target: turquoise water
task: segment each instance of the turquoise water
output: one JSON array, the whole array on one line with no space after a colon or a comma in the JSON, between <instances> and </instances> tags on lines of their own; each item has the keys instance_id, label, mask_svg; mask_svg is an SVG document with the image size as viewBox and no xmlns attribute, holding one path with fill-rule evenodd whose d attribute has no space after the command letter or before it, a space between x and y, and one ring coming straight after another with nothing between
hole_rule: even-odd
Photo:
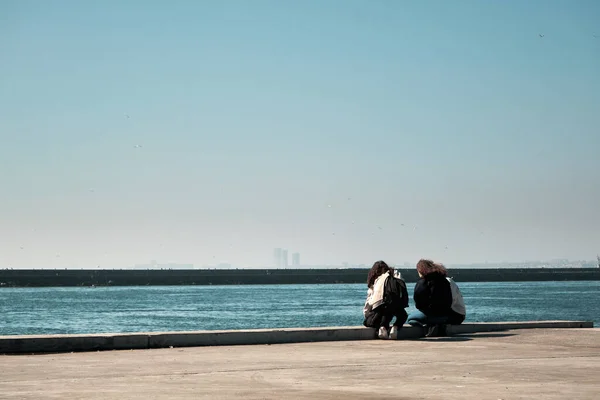
<instances>
[{"instance_id":1,"label":"turquoise water","mask_svg":"<svg viewBox=\"0 0 600 400\"><path fill-rule=\"evenodd\" d=\"M0 288L0 335L27 334L175 331L361 325L366 289L364 284L334 285L281 285L130 287L64 288ZM535 320L592 320L597 327L600 323L600 281L587 282L549 282L459 283L467 305L467 321L478 322ZM410 294L415 284L408 284Z\"/></svg>"}]
</instances>

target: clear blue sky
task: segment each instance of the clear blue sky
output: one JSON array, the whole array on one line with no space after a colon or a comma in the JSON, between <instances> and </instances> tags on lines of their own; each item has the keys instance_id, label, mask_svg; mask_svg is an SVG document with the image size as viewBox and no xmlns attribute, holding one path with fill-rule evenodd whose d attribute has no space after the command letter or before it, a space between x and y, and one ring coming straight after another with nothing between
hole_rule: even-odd
<instances>
[{"instance_id":1,"label":"clear blue sky","mask_svg":"<svg viewBox=\"0 0 600 400\"><path fill-rule=\"evenodd\" d=\"M394 264L429 257L448 263L561 258L592 259L600 248L600 1L103 1L99 2L4 0L0 6L0 267L126 267L151 260L204 264L222 262L251 266L270 265L274 246L300 252L303 264L371 263L380 257Z\"/></svg>"}]
</instances>

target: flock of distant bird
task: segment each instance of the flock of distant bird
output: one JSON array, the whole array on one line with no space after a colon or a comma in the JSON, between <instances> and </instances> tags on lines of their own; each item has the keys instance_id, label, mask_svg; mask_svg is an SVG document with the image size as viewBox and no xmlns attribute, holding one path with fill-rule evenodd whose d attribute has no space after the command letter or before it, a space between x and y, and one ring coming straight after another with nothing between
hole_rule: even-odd
<instances>
[{"instance_id":1,"label":"flock of distant bird","mask_svg":"<svg viewBox=\"0 0 600 400\"><path fill-rule=\"evenodd\" d=\"M545 36L546 35L541 33L537 35L541 38L544 38ZM598 38L600 36L596 34L592 34L593 39L594 38Z\"/></svg>"},{"instance_id":2,"label":"flock of distant bird","mask_svg":"<svg viewBox=\"0 0 600 400\"><path fill-rule=\"evenodd\" d=\"M591 36L595 39L596 39L600 38L600 35L596 34L592 34ZM544 38L545 36L545 34L541 33L537 35L541 38Z\"/></svg>"},{"instance_id":3,"label":"flock of distant bird","mask_svg":"<svg viewBox=\"0 0 600 400\"><path fill-rule=\"evenodd\" d=\"M418 228L417 224L413 227L413 231L416 231ZM333 208L333 205L331 204L327 204L327 208ZM383 230L384 229L380 226L376 226L379 230ZM402 223L399 225L403 227L406 225L403 223ZM446 251L449 247L447 245L444 247ZM355 224L355 221L353 220L352 219L351 224ZM337 234L334 232L333 231L332 236L334 236ZM371 235L373 235L376 233L372 232ZM480 230L480 234L483 234L482 230L481 232ZM348 200L351 200L351 198L348 198Z\"/></svg>"},{"instance_id":4,"label":"flock of distant bird","mask_svg":"<svg viewBox=\"0 0 600 400\"><path fill-rule=\"evenodd\" d=\"M142 144L136 144L135 143L134 148L138 149L142 149L143 148ZM546 34L542 33L538 33L539 38L544 38ZM125 113L124 116L127 120L131 118L129 114ZM593 38L597 38L600 36L596 34L593 34L592 36ZM418 226L414 226L412 231L416 231L418 228ZM93 193L96 189L90 188L89 191ZM327 207L329 208L333 208L332 204L328 204ZM379 230L383 230L384 229L380 226L376 226ZM56 258L60 258L60 254L56 254ZM352 220L351 222L354 226L355 222L356 221ZM23 245L19 248L24 251L24 249ZM400 226L405 226L405 224L401 222ZM336 234L334 231L332 234L334 237ZM446 251L448 248L448 246L445 246ZM347 200L351 200L350 196ZM480 232L481 235L484 232ZM374 233L371 234L374 235Z\"/></svg>"}]
</instances>

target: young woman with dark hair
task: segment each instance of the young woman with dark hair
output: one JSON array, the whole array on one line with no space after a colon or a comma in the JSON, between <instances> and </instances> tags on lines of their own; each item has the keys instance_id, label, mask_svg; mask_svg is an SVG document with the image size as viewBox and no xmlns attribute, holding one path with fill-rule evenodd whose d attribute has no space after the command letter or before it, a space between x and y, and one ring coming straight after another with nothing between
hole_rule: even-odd
<instances>
[{"instance_id":1,"label":"young woman with dark hair","mask_svg":"<svg viewBox=\"0 0 600 400\"><path fill-rule=\"evenodd\" d=\"M382 339L397 339L398 331L402 326L406 320L407 314L403 306L408 306L407 300L406 286L399 275L383 261L376 261L368 273L367 282L368 289L367 296L363 311L364 317L363 324L367 327L378 329L378 336ZM395 316L394 323L390 330L390 325ZM388 281L391 279L395 281Z\"/></svg>"},{"instance_id":2,"label":"young woman with dark hair","mask_svg":"<svg viewBox=\"0 0 600 400\"><path fill-rule=\"evenodd\" d=\"M453 280L447 277L447 271L443 264L438 263L425 259L421 259L417 264L417 271L420 278L415 285L414 294L414 300L417 311L411 313L407 319L407 323L414 326L426 326L428 330L425 336L442 336L446 334L446 324L460 324L464 321L466 314L464 303L462 296Z\"/></svg>"}]
</instances>

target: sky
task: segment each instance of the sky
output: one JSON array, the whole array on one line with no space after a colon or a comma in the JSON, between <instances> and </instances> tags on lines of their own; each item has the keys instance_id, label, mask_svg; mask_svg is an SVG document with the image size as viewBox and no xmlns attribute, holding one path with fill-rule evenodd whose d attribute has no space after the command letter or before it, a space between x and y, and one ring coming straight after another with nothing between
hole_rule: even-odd
<instances>
[{"instance_id":1,"label":"sky","mask_svg":"<svg viewBox=\"0 0 600 400\"><path fill-rule=\"evenodd\" d=\"M392 263L413 263L425 256L448 264L553 259L594 259L600 246L600 1L357 1L353 0L253 1L54 1L2 0L0 10L0 268L123 268L151 261L205 265L226 262L241 266L271 266L275 246L301 253L301 264L371 263L380 258Z\"/></svg>"}]
</instances>

